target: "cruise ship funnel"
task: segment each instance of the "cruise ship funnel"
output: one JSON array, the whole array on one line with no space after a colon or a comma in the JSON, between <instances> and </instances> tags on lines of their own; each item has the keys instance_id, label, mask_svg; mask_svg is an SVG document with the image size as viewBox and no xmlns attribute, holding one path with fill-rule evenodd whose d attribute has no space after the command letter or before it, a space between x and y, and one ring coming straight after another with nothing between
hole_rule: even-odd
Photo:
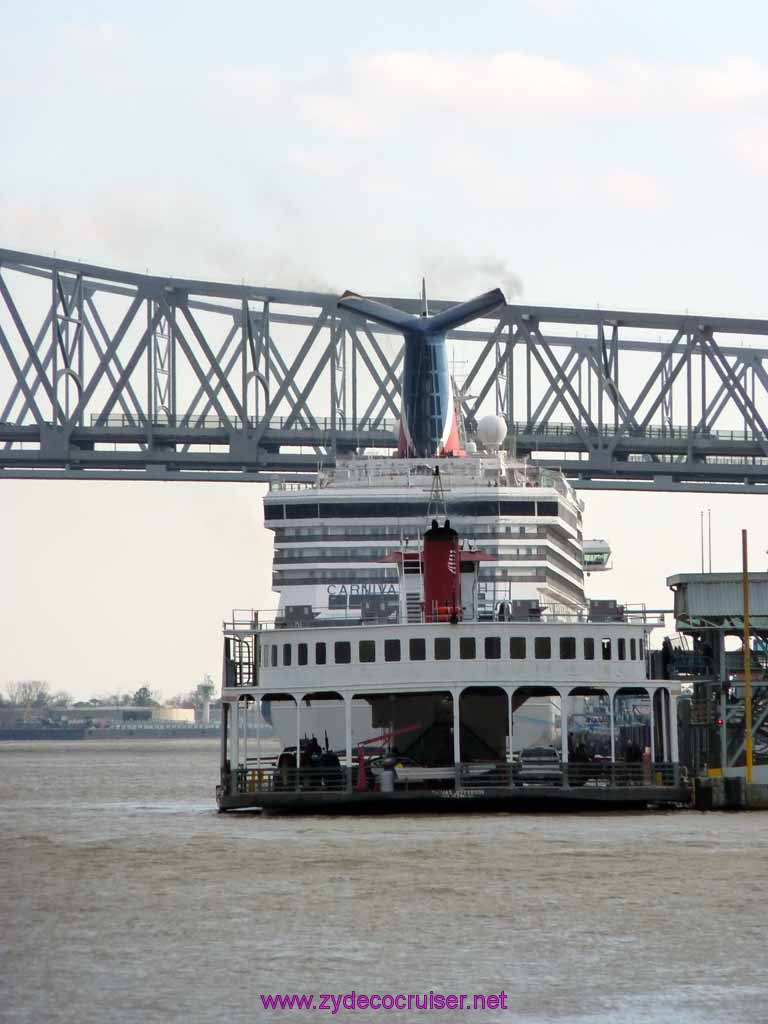
<instances>
[{"instance_id":1,"label":"cruise ship funnel","mask_svg":"<svg viewBox=\"0 0 768 1024\"><path fill-rule=\"evenodd\" d=\"M461 453L457 413L448 363L445 337L447 332L487 313L506 302L501 289L495 289L465 302L452 306L433 315L414 316L394 307L347 292L338 300L338 307L400 332L404 338L404 362L401 389L401 414L398 453L401 457L431 457Z\"/></svg>"}]
</instances>

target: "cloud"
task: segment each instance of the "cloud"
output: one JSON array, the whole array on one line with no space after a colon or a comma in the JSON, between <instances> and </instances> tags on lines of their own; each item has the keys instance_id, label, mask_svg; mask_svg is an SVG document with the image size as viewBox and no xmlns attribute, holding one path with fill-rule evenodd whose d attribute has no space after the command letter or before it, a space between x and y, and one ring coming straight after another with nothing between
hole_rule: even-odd
<instances>
[{"instance_id":1,"label":"cloud","mask_svg":"<svg viewBox=\"0 0 768 1024\"><path fill-rule=\"evenodd\" d=\"M699 64L612 59L589 63L509 50L483 55L397 51L275 68L257 64L162 65L152 61L142 36L108 24L70 32L82 55L102 44L112 66L94 90L91 62L56 60L48 68L45 90L58 98L55 106L15 87L16 105L5 104L0 127L17 140L5 163L5 204L0 208L6 244L167 274L251 281L334 291L347 285L396 290L426 271L446 298L501 282L512 298L520 290L515 275L522 271L530 288L537 287L525 254L536 237L566 237L624 211L628 219L684 201L683 169L695 137L715 151L720 144L735 168L768 166L761 112L768 95L768 64L734 57ZM85 144L77 147L59 129L59 110L80 110L86 100L90 119ZM718 174L710 165L698 180ZM52 152L57 174L50 179Z\"/></svg>"},{"instance_id":2,"label":"cloud","mask_svg":"<svg viewBox=\"0 0 768 1024\"><path fill-rule=\"evenodd\" d=\"M579 13L584 9L584 0L526 0L527 6L537 13L552 18L558 18Z\"/></svg>"},{"instance_id":3,"label":"cloud","mask_svg":"<svg viewBox=\"0 0 768 1024\"><path fill-rule=\"evenodd\" d=\"M74 48L82 53L103 54L110 50L110 57L115 52L123 49L137 37L124 25L114 22L103 21L90 23L82 22L70 22L63 25L60 30L59 39L63 49L70 50Z\"/></svg>"},{"instance_id":4,"label":"cloud","mask_svg":"<svg viewBox=\"0 0 768 1024\"><path fill-rule=\"evenodd\" d=\"M470 115L486 128L501 117L528 120L544 117L666 117L683 114L734 111L768 99L768 67L747 58L730 58L711 65L614 59L595 65L585 65L514 51L478 56L405 51L394 51L354 60L332 77L305 83L296 101L304 117L321 123L341 135L383 134L398 129L404 118L412 123L430 115Z\"/></svg>"},{"instance_id":5,"label":"cloud","mask_svg":"<svg viewBox=\"0 0 768 1024\"><path fill-rule=\"evenodd\" d=\"M257 67L243 67L219 68L212 70L208 76L206 93L210 94L215 103L226 95L230 100L244 100L251 104L264 104L276 100L285 90L285 84L273 72Z\"/></svg>"},{"instance_id":6,"label":"cloud","mask_svg":"<svg viewBox=\"0 0 768 1024\"><path fill-rule=\"evenodd\" d=\"M653 176L621 168L616 168L599 175L596 184L597 190L610 200L623 206L643 210L655 209L665 204L666 198L663 188L659 180Z\"/></svg>"},{"instance_id":7,"label":"cloud","mask_svg":"<svg viewBox=\"0 0 768 1024\"><path fill-rule=\"evenodd\" d=\"M768 171L768 118L749 118L739 127L730 132L723 141L723 146L748 174L764 177Z\"/></svg>"}]
</instances>

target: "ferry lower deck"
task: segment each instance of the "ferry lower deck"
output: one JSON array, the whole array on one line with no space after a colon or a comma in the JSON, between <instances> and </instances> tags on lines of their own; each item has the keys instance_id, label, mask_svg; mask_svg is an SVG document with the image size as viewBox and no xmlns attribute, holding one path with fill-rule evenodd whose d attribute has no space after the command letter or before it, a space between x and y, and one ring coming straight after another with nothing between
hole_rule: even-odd
<instances>
[{"instance_id":1,"label":"ferry lower deck","mask_svg":"<svg viewBox=\"0 0 768 1024\"><path fill-rule=\"evenodd\" d=\"M272 789L266 774L261 783L254 783L252 774L238 782L243 791L225 793L222 786L217 794L220 811L247 811L299 815L395 814L426 813L558 812L637 810L660 806L677 807L689 805L692 799L690 784L679 778L675 781L664 773L667 782L659 782L662 773L655 771L655 780L636 777L630 785L622 766L615 765L613 780L607 779L599 785L564 780L563 785L530 784L516 786L510 782L471 780L457 772L454 785L443 788L427 787L423 789L396 788L393 792L370 791L358 792L345 772L345 783L336 790L316 785L305 778L300 780L295 790Z\"/></svg>"},{"instance_id":2,"label":"ferry lower deck","mask_svg":"<svg viewBox=\"0 0 768 1024\"><path fill-rule=\"evenodd\" d=\"M255 619L230 623L225 632L221 775L216 797L221 811L255 809L279 813L382 813L608 809L687 804L691 794L677 762L677 682L647 678L646 644L649 621L462 621L352 625L262 626ZM265 721L278 725L284 747L278 756L266 756L261 741Z\"/></svg>"}]
</instances>

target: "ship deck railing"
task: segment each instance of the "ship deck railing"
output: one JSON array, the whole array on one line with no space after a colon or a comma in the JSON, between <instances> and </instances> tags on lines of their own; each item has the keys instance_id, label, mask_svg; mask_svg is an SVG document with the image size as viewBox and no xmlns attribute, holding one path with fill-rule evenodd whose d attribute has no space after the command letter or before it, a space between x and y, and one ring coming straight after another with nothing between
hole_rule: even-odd
<instances>
[{"instance_id":1,"label":"ship deck railing","mask_svg":"<svg viewBox=\"0 0 768 1024\"><path fill-rule=\"evenodd\" d=\"M230 635L287 629L347 628L356 626L441 625L457 624L448 617L435 618L422 608L417 614L410 608L407 618L389 613L365 613L356 610L344 609L329 611L328 607L316 608L304 605L306 610L302 615L286 616L284 611L276 609L234 609L231 618L223 622L223 633ZM664 610L647 609L644 604L622 606L624 611L615 617L604 614L590 616L587 612L579 613L548 612L544 610L538 615L508 613L503 619L489 611L484 614L481 608L475 617L460 616L457 623L551 625L585 624L604 625L640 624L655 628L664 626Z\"/></svg>"},{"instance_id":2,"label":"ship deck railing","mask_svg":"<svg viewBox=\"0 0 768 1024\"><path fill-rule=\"evenodd\" d=\"M521 788L558 789L590 788L603 789L680 786L683 780L680 765L667 762L644 763L597 759L589 762L570 762L556 766L538 766L528 771L517 762L463 762L457 765L433 766L411 765L394 769L394 792L432 791L509 790ZM393 791L382 789L382 771L367 765L361 778L361 766L301 766L297 772L294 764L279 765L273 757L239 768L230 775L231 794L281 794L302 793L343 794L355 791L374 794Z\"/></svg>"}]
</instances>

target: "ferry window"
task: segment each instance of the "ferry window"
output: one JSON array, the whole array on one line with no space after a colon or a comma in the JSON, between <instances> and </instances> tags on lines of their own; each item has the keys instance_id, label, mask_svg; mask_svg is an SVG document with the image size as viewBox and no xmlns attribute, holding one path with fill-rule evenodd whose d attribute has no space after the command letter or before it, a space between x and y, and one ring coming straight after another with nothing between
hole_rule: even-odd
<instances>
[{"instance_id":1,"label":"ferry window","mask_svg":"<svg viewBox=\"0 0 768 1024\"><path fill-rule=\"evenodd\" d=\"M603 638L601 641L602 660L611 660L611 642L610 638Z\"/></svg>"},{"instance_id":2,"label":"ferry window","mask_svg":"<svg viewBox=\"0 0 768 1024\"><path fill-rule=\"evenodd\" d=\"M333 594L328 596L328 609L347 609L347 595L344 594L340 595Z\"/></svg>"},{"instance_id":3,"label":"ferry window","mask_svg":"<svg viewBox=\"0 0 768 1024\"><path fill-rule=\"evenodd\" d=\"M619 638L618 643L618 660L626 660L626 642L625 638Z\"/></svg>"},{"instance_id":4,"label":"ferry window","mask_svg":"<svg viewBox=\"0 0 768 1024\"><path fill-rule=\"evenodd\" d=\"M265 521L279 519L284 519L284 504L269 504L264 503L264 517Z\"/></svg>"},{"instance_id":5,"label":"ferry window","mask_svg":"<svg viewBox=\"0 0 768 1024\"><path fill-rule=\"evenodd\" d=\"M399 662L401 659L401 647L399 639L389 639L384 641L384 657L386 662Z\"/></svg>"},{"instance_id":6,"label":"ferry window","mask_svg":"<svg viewBox=\"0 0 768 1024\"><path fill-rule=\"evenodd\" d=\"M283 666L290 666L292 658L292 649L290 644L283 644Z\"/></svg>"},{"instance_id":7,"label":"ferry window","mask_svg":"<svg viewBox=\"0 0 768 1024\"><path fill-rule=\"evenodd\" d=\"M510 658L514 660L524 660L526 657L526 637L510 637Z\"/></svg>"},{"instance_id":8,"label":"ferry window","mask_svg":"<svg viewBox=\"0 0 768 1024\"><path fill-rule=\"evenodd\" d=\"M451 640L447 637L437 637L434 641L434 654L435 660L449 660L451 657Z\"/></svg>"},{"instance_id":9,"label":"ferry window","mask_svg":"<svg viewBox=\"0 0 768 1024\"><path fill-rule=\"evenodd\" d=\"M302 666L306 666L308 663L308 645L305 643L298 643L298 665Z\"/></svg>"},{"instance_id":10,"label":"ferry window","mask_svg":"<svg viewBox=\"0 0 768 1024\"><path fill-rule=\"evenodd\" d=\"M551 659L551 637L536 637L535 639L534 646L535 658L540 660Z\"/></svg>"},{"instance_id":11,"label":"ferry window","mask_svg":"<svg viewBox=\"0 0 768 1024\"><path fill-rule=\"evenodd\" d=\"M475 659L476 655L476 642L474 637L460 637L460 658L463 660L468 660Z\"/></svg>"},{"instance_id":12,"label":"ferry window","mask_svg":"<svg viewBox=\"0 0 768 1024\"><path fill-rule=\"evenodd\" d=\"M315 661L316 665L326 665L326 646L325 642L318 642L315 646Z\"/></svg>"},{"instance_id":13,"label":"ferry window","mask_svg":"<svg viewBox=\"0 0 768 1024\"><path fill-rule=\"evenodd\" d=\"M371 640L363 640L359 642L359 663L372 663L376 661L375 641Z\"/></svg>"},{"instance_id":14,"label":"ferry window","mask_svg":"<svg viewBox=\"0 0 768 1024\"><path fill-rule=\"evenodd\" d=\"M585 660L594 660L595 656L595 647L594 638L590 637L585 638L583 647Z\"/></svg>"},{"instance_id":15,"label":"ferry window","mask_svg":"<svg viewBox=\"0 0 768 1024\"><path fill-rule=\"evenodd\" d=\"M540 516L558 516L558 506L557 502L539 501L537 504L537 514Z\"/></svg>"},{"instance_id":16,"label":"ferry window","mask_svg":"<svg viewBox=\"0 0 768 1024\"><path fill-rule=\"evenodd\" d=\"M419 660L425 660L426 656L426 643L424 638L411 638L409 642L409 658L414 661Z\"/></svg>"},{"instance_id":17,"label":"ferry window","mask_svg":"<svg viewBox=\"0 0 768 1024\"><path fill-rule=\"evenodd\" d=\"M338 641L334 643L334 659L336 664L349 664L351 661L351 643L348 641Z\"/></svg>"},{"instance_id":18,"label":"ferry window","mask_svg":"<svg viewBox=\"0 0 768 1024\"><path fill-rule=\"evenodd\" d=\"M573 660L576 656L576 641L575 637L560 637L560 659L565 660Z\"/></svg>"},{"instance_id":19,"label":"ferry window","mask_svg":"<svg viewBox=\"0 0 768 1024\"><path fill-rule=\"evenodd\" d=\"M485 658L487 659L496 660L501 658L501 641L499 637L485 637Z\"/></svg>"},{"instance_id":20,"label":"ferry window","mask_svg":"<svg viewBox=\"0 0 768 1024\"><path fill-rule=\"evenodd\" d=\"M278 652L277 645L271 645L271 663L272 667L277 667L278 656Z\"/></svg>"},{"instance_id":21,"label":"ferry window","mask_svg":"<svg viewBox=\"0 0 768 1024\"><path fill-rule=\"evenodd\" d=\"M641 660L643 659L644 655L644 640L640 638L639 643L639 656Z\"/></svg>"},{"instance_id":22,"label":"ferry window","mask_svg":"<svg viewBox=\"0 0 768 1024\"><path fill-rule=\"evenodd\" d=\"M630 638L630 654L631 660L636 660L637 656L636 646L636 642L635 638Z\"/></svg>"}]
</instances>

